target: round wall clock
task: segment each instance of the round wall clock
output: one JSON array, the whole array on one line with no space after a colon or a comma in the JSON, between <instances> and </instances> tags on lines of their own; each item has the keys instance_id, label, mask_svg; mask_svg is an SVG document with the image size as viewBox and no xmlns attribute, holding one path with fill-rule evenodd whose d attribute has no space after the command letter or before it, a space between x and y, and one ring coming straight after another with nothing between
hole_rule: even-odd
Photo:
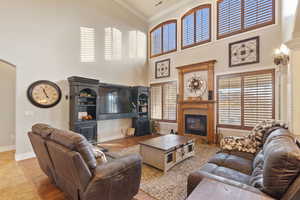
<instances>
[{"instance_id":1,"label":"round wall clock","mask_svg":"<svg viewBox=\"0 0 300 200\"><path fill-rule=\"evenodd\" d=\"M52 82L44 80L39 81L35 82L34 83L30 85L27 91L27 95L30 102L34 105L41 108L48 108L53 107L59 103L62 95L61 90L58 85Z\"/></svg>"}]
</instances>

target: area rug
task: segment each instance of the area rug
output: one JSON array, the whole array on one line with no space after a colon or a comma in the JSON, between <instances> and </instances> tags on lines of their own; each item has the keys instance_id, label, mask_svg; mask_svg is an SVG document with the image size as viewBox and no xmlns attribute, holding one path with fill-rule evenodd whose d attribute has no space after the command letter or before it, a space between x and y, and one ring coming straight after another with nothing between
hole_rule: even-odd
<instances>
[{"instance_id":1,"label":"area rug","mask_svg":"<svg viewBox=\"0 0 300 200\"><path fill-rule=\"evenodd\" d=\"M195 149L196 155L178 164L171 169L165 173L157 169L147 165L143 164L142 170L141 189L146 193L158 200L182 200L186 199L187 195L187 179L189 174L194 171L198 169L208 161L219 149L215 146L197 143ZM122 156L127 155L133 153L139 153L139 145L136 145L125 149L117 153Z\"/></svg>"}]
</instances>

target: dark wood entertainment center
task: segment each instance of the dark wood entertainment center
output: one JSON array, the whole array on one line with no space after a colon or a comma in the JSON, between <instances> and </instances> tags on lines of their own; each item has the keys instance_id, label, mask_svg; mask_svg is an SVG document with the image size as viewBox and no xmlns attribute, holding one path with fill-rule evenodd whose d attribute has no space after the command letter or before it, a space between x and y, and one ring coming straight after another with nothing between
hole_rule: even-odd
<instances>
[{"instance_id":1,"label":"dark wood entertainment center","mask_svg":"<svg viewBox=\"0 0 300 200\"><path fill-rule=\"evenodd\" d=\"M70 89L70 130L81 134L86 137L89 142L94 143L98 143L98 127L97 125L99 120L106 120L128 118L133 118L133 128L135 128L135 136L141 136L145 135L150 134L149 108L150 102L150 91L148 87L141 86L137 86L133 87L116 85L112 84L100 83L99 80L74 76L68 78ZM128 113L100 114L101 96L100 87L115 87L126 88L130 91L131 99L130 105L131 103L134 107L132 112Z\"/></svg>"}]
</instances>

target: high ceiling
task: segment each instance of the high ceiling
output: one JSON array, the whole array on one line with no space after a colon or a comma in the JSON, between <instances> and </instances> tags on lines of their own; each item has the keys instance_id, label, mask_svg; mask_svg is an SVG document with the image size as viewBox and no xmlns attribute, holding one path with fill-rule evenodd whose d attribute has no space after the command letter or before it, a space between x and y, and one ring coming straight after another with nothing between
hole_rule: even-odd
<instances>
[{"instance_id":1,"label":"high ceiling","mask_svg":"<svg viewBox=\"0 0 300 200\"><path fill-rule=\"evenodd\" d=\"M175 9L181 5L182 3L186 3L188 1L186 0L114 0L116 1L129 9L148 21L150 21L158 15L159 15L164 12L173 8Z\"/></svg>"}]
</instances>

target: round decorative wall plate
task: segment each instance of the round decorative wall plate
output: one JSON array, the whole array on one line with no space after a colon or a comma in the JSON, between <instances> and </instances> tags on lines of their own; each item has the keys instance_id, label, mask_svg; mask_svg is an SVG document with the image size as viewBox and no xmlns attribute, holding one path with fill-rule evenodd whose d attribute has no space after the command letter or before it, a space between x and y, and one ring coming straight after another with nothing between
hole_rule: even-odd
<instances>
[{"instance_id":1,"label":"round decorative wall plate","mask_svg":"<svg viewBox=\"0 0 300 200\"><path fill-rule=\"evenodd\" d=\"M188 80L188 85L187 85L190 92L195 94L196 96L201 97L202 97L205 92L206 92L207 88L207 82L200 77L199 77L195 75Z\"/></svg>"},{"instance_id":2,"label":"round decorative wall plate","mask_svg":"<svg viewBox=\"0 0 300 200\"><path fill-rule=\"evenodd\" d=\"M50 81L44 80L40 80L30 85L27 91L27 96L30 102L34 105L41 108L48 108L53 107L59 103L61 99L62 95L61 89L60 89L58 85Z\"/></svg>"}]
</instances>

